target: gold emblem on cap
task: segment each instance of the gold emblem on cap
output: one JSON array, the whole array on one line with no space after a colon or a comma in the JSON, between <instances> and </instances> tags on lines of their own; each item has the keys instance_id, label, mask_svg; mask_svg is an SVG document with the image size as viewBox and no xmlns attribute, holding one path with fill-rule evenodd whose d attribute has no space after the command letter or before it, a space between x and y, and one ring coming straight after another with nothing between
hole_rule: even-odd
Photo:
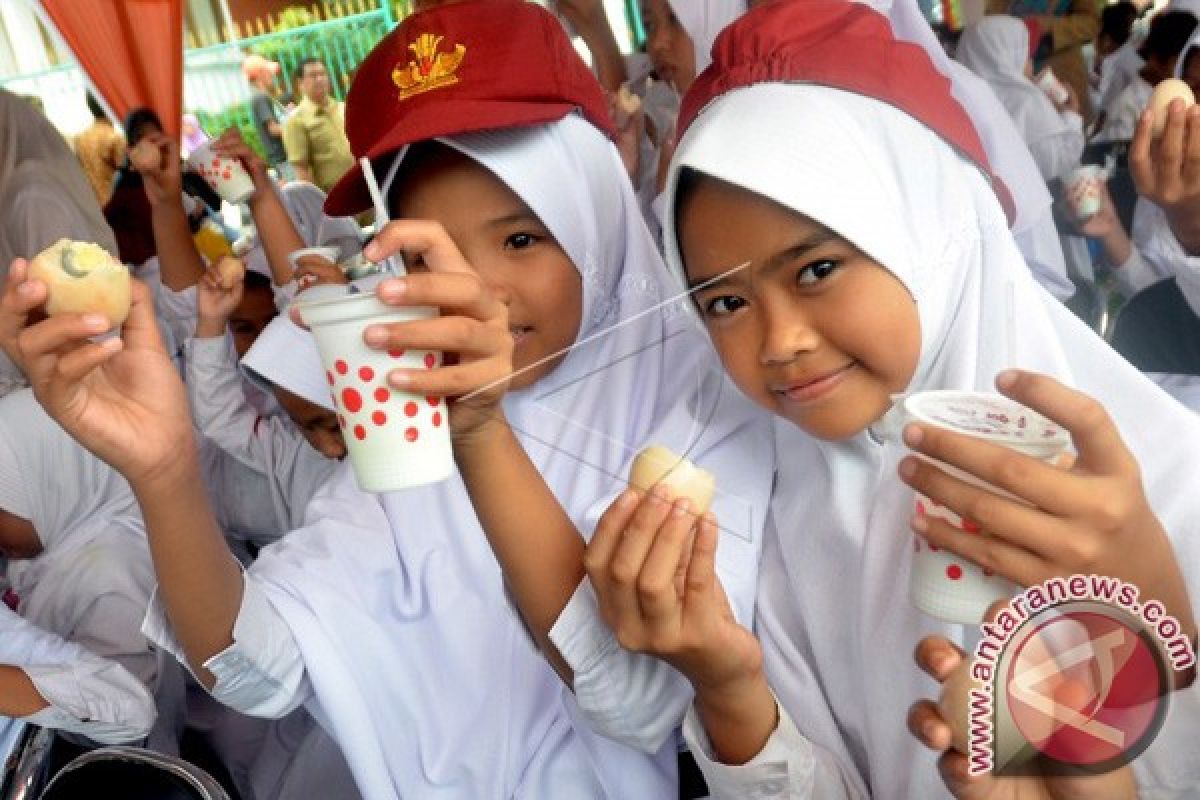
<instances>
[{"instance_id":1,"label":"gold emblem on cap","mask_svg":"<svg viewBox=\"0 0 1200 800\"><path fill-rule=\"evenodd\" d=\"M400 91L400 100L404 100L418 94L459 83L455 74L465 56L466 47L458 43L454 52L437 52L444 37L429 33L423 33L407 47L416 56L405 65L397 65L393 70L392 79Z\"/></svg>"}]
</instances>

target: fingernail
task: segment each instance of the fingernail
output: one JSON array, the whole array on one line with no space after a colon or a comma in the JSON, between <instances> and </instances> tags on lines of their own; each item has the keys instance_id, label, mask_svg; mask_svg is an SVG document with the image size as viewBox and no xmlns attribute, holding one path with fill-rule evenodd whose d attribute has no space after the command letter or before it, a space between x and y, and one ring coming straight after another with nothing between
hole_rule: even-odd
<instances>
[{"instance_id":1,"label":"fingernail","mask_svg":"<svg viewBox=\"0 0 1200 800\"><path fill-rule=\"evenodd\" d=\"M381 297L386 300L394 301L402 299L407 290L407 283L401 278L387 280L381 283L378 290Z\"/></svg>"},{"instance_id":2,"label":"fingernail","mask_svg":"<svg viewBox=\"0 0 1200 800\"><path fill-rule=\"evenodd\" d=\"M34 294L35 288L32 282L28 281L21 283L17 288L18 295L31 296Z\"/></svg>"},{"instance_id":3,"label":"fingernail","mask_svg":"<svg viewBox=\"0 0 1200 800\"><path fill-rule=\"evenodd\" d=\"M379 260L382 256L381 247L373 242L364 249L363 254L369 259L373 261Z\"/></svg>"},{"instance_id":4,"label":"fingernail","mask_svg":"<svg viewBox=\"0 0 1200 800\"><path fill-rule=\"evenodd\" d=\"M1019 371L1010 369L999 372L997 375L995 381L997 388L1003 390L1012 388L1016 383L1019 377Z\"/></svg>"},{"instance_id":5,"label":"fingernail","mask_svg":"<svg viewBox=\"0 0 1200 800\"><path fill-rule=\"evenodd\" d=\"M631 488L623 491L617 500L617 505L619 509L628 510L637 503L638 496L636 491Z\"/></svg>"},{"instance_id":6,"label":"fingernail","mask_svg":"<svg viewBox=\"0 0 1200 800\"><path fill-rule=\"evenodd\" d=\"M910 479L915 475L917 468L916 459L912 457L907 457L900 462L898 468L898 472L901 477L905 479Z\"/></svg>"},{"instance_id":7,"label":"fingernail","mask_svg":"<svg viewBox=\"0 0 1200 800\"><path fill-rule=\"evenodd\" d=\"M911 528L920 533L927 533L929 526L928 520L924 514L915 514L910 521Z\"/></svg>"},{"instance_id":8,"label":"fingernail","mask_svg":"<svg viewBox=\"0 0 1200 800\"><path fill-rule=\"evenodd\" d=\"M395 370L390 372L388 378L392 386L399 388L404 388L412 383L412 376L408 370Z\"/></svg>"},{"instance_id":9,"label":"fingernail","mask_svg":"<svg viewBox=\"0 0 1200 800\"><path fill-rule=\"evenodd\" d=\"M655 486L652 491L650 496L651 502L657 505L662 505L666 503L667 499L667 491L661 484Z\"/></svg>"},{"instance_id":10,"label":"fingernail","mask_svg":"<svg viewBox=\"0 0 1200 800\"><path fill-rule=\"evenodd\" d=\"M914 447L919 446L923 438L924 433L920 427L915 424L908 424L903 431L903 439L909 447Z\"/></svg>"},{"instance_id":11,"label":"fingernail","mask_svg":"<svg viewBox=\"0 0 1200 800\"><path fill-rule=\"evenodd\" d=\"M387 329L381 326L370 326L365 330L364 339L369 346L377 347L385 345L388 340L388 334Z\"/></svg>"},{"instance_id":12,"label":"fingernail","mask_svg":"<svg viewBox=\"0 0 1200 800\"><path fill-rule=\"evenodd\" d=\"M928 721L922 725L922 732L926 741L932 742L936 736L938 724L932 721Z\"/></svg>"},{"instance_id":13,"label":"fingernail","mask_svg":"<svg viewBox=\"0 0 1200 800\"><path fill-rule=\"evenodd\" d=\"M110 327L108 319L103 315L92 313L84 315L82 319L84 325L89 329L100 331L106 330Z\"/></svg>"},{"instance_id":14,"label":"fingernail","mask_svg":"<svg viewBox=\"0 0 1200 800\"><path fill-rule=\"evenodd\" d=\"M672 515L676 517L681 517L690 513L691 509L691 502L686 498L682 498L675 502L672 512Z\"/></svg>"}]
</instances>

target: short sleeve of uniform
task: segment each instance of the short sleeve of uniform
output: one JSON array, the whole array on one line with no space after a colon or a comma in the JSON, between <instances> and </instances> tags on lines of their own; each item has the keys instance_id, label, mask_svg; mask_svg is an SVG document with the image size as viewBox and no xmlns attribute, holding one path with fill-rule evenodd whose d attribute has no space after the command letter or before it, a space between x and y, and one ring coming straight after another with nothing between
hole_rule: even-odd
<instances>
[{"instance_id":1,"label":"short sleeve of uniform","mask_svg":"<svg viewBox=\"0 0 1200 800\"><path fill-rule=\"evenodd\" d=\"M308 164L310 160L308 137L299 112L297 112L288 119L284 131L284 145L287 156L289 162L299 164Z\"/></svg>"}]
</instances>

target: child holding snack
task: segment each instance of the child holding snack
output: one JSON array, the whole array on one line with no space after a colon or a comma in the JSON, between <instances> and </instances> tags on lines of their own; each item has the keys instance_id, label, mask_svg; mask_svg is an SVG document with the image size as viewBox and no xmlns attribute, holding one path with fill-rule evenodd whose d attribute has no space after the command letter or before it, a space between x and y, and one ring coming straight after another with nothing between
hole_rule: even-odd
<instances>
[{"instance_id":1,"label":"child holding snack","mask_svg":"<svg viewBox=\"0 0 1200 800\"><path fill-rule=\"evenodd\" d=\"M589 573L609 622L627 646L663 657L689 677L699 695L685 730L717 796L934 798L949 790L958 797L1131 796L1128 768L1091 780L967 778L965 755L946 751L939 762L901 732L907 721L925 746L940 752L950 747L947 726L931 703L912 701L937 689L909 660L920 641L919 665L940 681L955 667L966 630L922 615L907 600L913 534L1026 586L1053 576L1096 573L1122 578L1163 603L1194 643L1200 538L1190 481L1200 443L1196 420L1142 377L1031 281L1004 221L976 135L923 54L895 40L885 20L860 6L792 0L758 7L717 40L715 63L685 100L681 138L668 182L667 263L694 288L693 301L728 372L744 393L775 414L779 469L760 575L755 639L730 618L711 570L715 528L704 525L690 550L660 509L626 498L607 512L589 546ZM1079 457L1072 468L1051 466L1013 452L921 425L896 431L888 414L897 396L932 389L987 390L993 386L1069 430ZM1198 783L1194 753L1200 709L1193 671L1178 673L1165 727L1134 767L1143 796L1178 796ZM629 532L648 527L666 542L655 566L688 563L685 587L666 585L634 605L607 575L630 555ZM976 522L984 534L968 534L931 517L913 516L914 490ZM1021 499L1008 499L958 480L909 454L909 449L950 464ZM729 265L748 263L745 272L726 276ZM612 691L639 695L634 682Z\"/></svg>"},{"instance_id":2,"label":"child holding snack","mask_svg":"<svg viewBox=\"0 0 1200 800\"><path fill-rule=\"evenodd\" d=\"M25 328L24 315L44 299L42 286L24 283L24 264L15 262L0 316L0 340L30 373L39 397L74 434L127 475L147 520L162 604L179 645L174 645L157 607L146 622L156 638L179 652L219 699L243 711L277 717L304 703L338 742L367 800L401 797L514 798L666 797L676 792L673 742L649 756L598 737L579 719L576 705L543 655L556 658L544 633L582 576L583 539L575 535L621 485L632 451L651 439L682 451L714 474L726 493L716 503L732 532L720 568L743 621L748 618L760 520L744 512L764 504L774 459L764 427L741 407L705 409L700 390L720 382L698 329L680 310L610 138L604 96L550 14L531 3L469 0L409 16L362 64L348 102L348 133L356 153L375 160L393 218L365 254L374 261L401 254L411 271L403 280L382 281L375 292L385 304L439 306L444 316L423 322L366 327L363 341L379 350L430 348L457 356L444 366L389 375L390 385L429 397L456 396L449 421L460 471L444 482L373 498L358 490L348 466L309 504L306 526L266 549L244 574L227 551L199 482L183 388L165 360L139 284L121 340L92 345L90 320L63 315ZM454 79L405 93L392 73L435 40L465 57L453 63ZM357 212L370 205L361 173L356 168L328 198L329 213ZM529 572L513 574L513 550L537 557ZM550 537L569 542L566 552L542 548Z\"/></svg>"}]
</instances>

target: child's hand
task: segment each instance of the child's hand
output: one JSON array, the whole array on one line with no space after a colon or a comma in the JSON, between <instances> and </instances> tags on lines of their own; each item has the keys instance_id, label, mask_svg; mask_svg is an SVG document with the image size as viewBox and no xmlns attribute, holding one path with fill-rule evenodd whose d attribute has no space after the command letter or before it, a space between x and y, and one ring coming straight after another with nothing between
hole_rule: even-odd
<instances>
[{"instance_id":1,"label":"child's hand","mask_svg":"<svg viewBox=\"0 0 1200 800\"><path fill-rule=\"evenodd\" d=\"M60 425L86 448L124 474L134 487L189 459L180 457L184 446L193 442L192 425L184 388L174 365L167 355L158 330L151 294L144 284L133 280L131 310L119 336L95 344L90 339L109 330L105 318L91 319L91 315L63 314L29 325L30 313L43 306L48 290L40 281L26 281L27 264L19 258L11 266L0 302L0 343L25 373L39 402Z\"/></svg>"},{"instance_id":2,"label":"child's hand","mask_svg":"<svg viewBox=\"0 0 1200 800\"><path fill-rule=\"evenodd\" d=\"M233 282L232 288L225 288L223 278L216 265L208 265L205 273L197 283L197 338L215 338L223 335L229 319L243 299L244 291L244 277Z\"/></svg>"},{"instance_id":3,"label":"child's hand","mask_svg":"<svg viewBox=\"0 0 1200 800\"><path fill-rule=\"evenodd\" d=\"M1166 214L1172 230L1186 250L1193 255L1200 254L1200 105L1185 109L1183 101L1176 99L1169 107L1167 121L1161 138L1156 140L1153 134L1154 113L1151 109L1144 112L1138 123L1129 153L1129 166L1139 194L1162 208Z\"/></svg>"},{"instance_id":4,"label":"child's hand","mask_svg":"<svg viewBox=\"0 0 1200 800\"><path fill-rule=\"evenodd\" d=\"M270 187L270 179L266 163L245 141L239 129L235 127L227 130L218 137L210 142L213 151L222 156L239 160L248 172L254 184L256 191L256 197L262 189Z\"/></svg>"},{"instance_id":5,"label":"child's hand","mask_svg":"<svg viewBox=\"0 0 1200 800\"><path fill-rule=\"evenodd\" d=\"M586 550L584 565L599 600L600 612L624 649L651 654L669 663L689 678L699 693L708 690L720 691L734 685L755 681L762 673L762 651L755 636L736 621L714 568L718 534L715 518L709 513L697 520L686 498L672 501L669 491L661 485L645 496L630 488L604 513Z\"/></svg>"},{"instance_id":6,"label":"child's hand","mask_svg":"<svg viewBox=\"0 0 1200 800\"><path fill-rule=\"evenodd\" d=\"M444 352L443 366L427 370L392 370L388 381L398 389L424 395L450 397L450 427L457 443L478 433L490 422L505 422L500 404L513 371L514 340L509 327L507 306L498 299L462 255L440 223L419 220L393 220L376 236L363 254L375 263L402 252L410 265L417 259L426 269L411 272L403 278L382 281L375 290L382 303L395 306L435 306L441 310L441 316L433 319L368 326L363 337L368 346L380 350L426 349Z\"/></svg>"},{"instance_id":7,"label":"child's hand","mask_svg":"<svg viewBox=\"0 0 1200 800\"><path fill-rule=\"evenodd\" d=\"M164 134L155 132L147 134L143 139L159 149L162 161L155 167L139 169L147 197L152 206L182 204L182 165L178 143Z\"/></svg>"},{"instance_id":8,"label":"child's hand","mask_svg":"<svg viewBox=\"0 0 1200 800\"><path fill-rule=\"evenodd\" d=\"M1075 574L1098 574L1119 578L1138 587L1143 602L1156 598L1177 618L1189 639L1197 634L1187 590L1169 539L1144 494L1137 462L1124 444L1114 423L1100 403L1045 376L1013 370L1000 374L996 385L1005 395L1046 416L1069 431L1079 456L1070 468L1054 466L1005 448L930 426L910 425L905 430L905 442L915 451L954 466L1021 499L1017 501L971 485L912 455L900 463L900 474L907 485L979 525L983 534L966 533L937 518L921 516L913 519L913 529L930 541L1024 586Z\"/></svg>"},{"instance_id":9,"label":"child's hand","mask_svg":"<svg viewBox=\"0 0 1200 800\"><path fill-rule=\"evenodd\" d=\"M617 130L616 144L627 173L636 187L641 173L641 143L646 134L645 113L640 101L632 112L626 110L618 93L608 92L609 112Z\"/></svg>"},{"instance_id":10,"label":"child's hand","mask_svg":"<svg viewBox=\"0 0 1200 800\"><path fill-rule=\"evenodd\" d=\"M349 283L349 279L338 265L316 254L310 253L296 259L297 268L293 275L300 290L306 289L315 285L339 285Z\"/></svg>"},{"instance_id":11,"label":"child's hand","mask_svg":"<svg viewBox=\"0 0 1200 800\"><path fill-rule=\"evenodd\" d=\"M1101 182L1099 186L1100 202L1100 210L1083 220L1079 221L1078 205L1068 192L1066 202L1074 219L1077 220L1078 230L1085 236L1103 240L1119 230L1123 231L1122 225L1117 215L1115 206L1107 186L1107 182Z\"/></svg>"}]
</instances>

